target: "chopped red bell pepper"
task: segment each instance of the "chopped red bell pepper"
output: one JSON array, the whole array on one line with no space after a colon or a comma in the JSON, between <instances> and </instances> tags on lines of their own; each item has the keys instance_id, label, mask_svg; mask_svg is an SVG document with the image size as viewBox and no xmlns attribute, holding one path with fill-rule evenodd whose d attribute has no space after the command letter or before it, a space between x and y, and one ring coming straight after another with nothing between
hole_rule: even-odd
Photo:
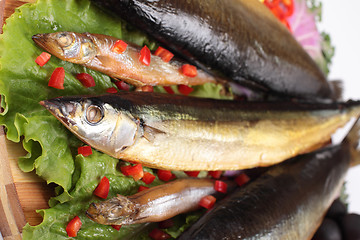
<instances>
[{"instance_id":1,"label":"chopped red bell pepper","mask_svg":"<svg viewBox=\"0 0 360 240\"><path fill-rule=\"evenodd\" d=\"M116 88L115 87L111 87L105 90L107 91L105 92L110 93L117 93L118 92Z\"/></svg>"},{"instance_id":2,"label":"chopped red bell pepper","mask_svg":"<svg viewBox=\"0 0 360 240\"><path fill-rule=\"evenodd\" d=\"M213 207L216 201L216 198L215 197L211 195L208 195L204 197L200 200L199 205L204 208L209 209Z\"/></svg>"},{"instance_id":3,"label":"chopped red bell pepper","mask_svg":"<svg viewBox=\"0 0 360 240\"><path fill-rule=\"evenodd\" d=\"M128 166L121 166L120 168L121 172L126 176L129 176L129 172L128 172L131 167L132 169L132 166L130 165L126 165Z\"/></svg>"},{"instance_id":4,"label":"chopped red bell pepper","mask_svg":"<svg viewBox=\"0 0 360 240\"><path fill-rule=\"evenodd\" d=\"M89 146L80 146L82 147L78 147L78 154L82 154L84 157L88 156L92 154L92 148Z\"/></svg>"},{"instance_id":5,"label":"chopped red bell pepper","mask_svg":"<svg viewBox=\"0 0 360 240\"><path fill-rule=\"evenodd\" d=\"M182 85L178 85L178 89L180 93L184 95L188 95L192 92L193 92L194 89L186 85L180 84Z\"/></svg>"},{"instance_id":6,"label":"chopped red bell pepper","mask_svg":"<svg viewBox=\"0 0 360 240\"><path fill-rule=\"evenodd\" d=\"M108 195L110 186L109 180L105 175L101 180L97 187L96 188L93 193L94 195L104 199L106 199Z\"/></svg>"},{"instance_id":7,"label":"chopped red bell pepper","mask_svg":"<svg viewBox=\"0 0 360 240\"><path fill-rule=\"evenodd\" d=\"M174 222L173 219L170 218L170 219L165 220L158 223L158 227L161 229L164 229L169 228L173 226L174 226Z\"/></svg>"},{"instance_id":8,"label":"chopped red bell pepper","mask_svg":"<svg viewBox=\"0 0 360 240\"><path fill-rule=\"evenodd\" d=\"M150 184L155 180L156 176L148 172L144 172L144 177L143 175L142 181L146 184Z\"/></svg>"},{"instance_id":9,"label":"chopped red bell pepper","mask_svg":"<svg viewBox=\"0 0 360 240\"><path fill-rule=\"evenodd\" d=\"M159 229L156 228L154 229L149 233L149 237L154 240L165 240L171 238L171 236L163 231Z\"/></svg>"},{"instance_id":10,"label":"chopped red bell pepper","mask_svg":"<svg viewBox=\"0 0 360 240\"><path fill-rule=\"evenodd\" d=\"M137 181L141 179L144 175L144 172L141 164L135 164L137 165L133 166L132 167L127 169L127 172L129 176L132 176L135 181Z\"/></svg>"},{"instance_id":11,"label":"chopped red bell pepper","mask_svg":"<svg viewBox=\"0 0 360 240\"><path fill-rule=\"evenodd\" d=\"M80 229L82 225L81 219L77 216L76 216L67 224L66 231L69 237L76 237L78 232Z\"/></svg>"},{"instance_id":12,"label":"chopped red bell pepper","mask_svg":"<svg viewBox=\"0 0 360 240\"><path fill-rule=\"evenodd\" d=\"M64 89L64 88L63 84L64 86L65 71L63 67L59 67L55 69L52 74L49 81L48 86L51 87L58 89Z\"/></svg>"},{"instance_id":13,"label":"chopped red bell pepper","mask_svg":"<svg viewBox=\"0 0 360 240\"><path fill-rule=\"evenodd\" d=\"M195 66L188 64L184 64L183 66L182 64L181 70L182 74L188 77L196 77L197 75L197 68Z\"/></svg>"},{"instance_id":14,"label":"chopped red bell pepper","mask_svg":"<svg viewBox=\"0 0 360 240\"><path fill-rule=\"evenodd\" d=\"M169 94L174 94L175 93L173 89L169 86L163 86L164 90Z\"/></svg>"},{"instance_id":15,"label":"chopped red bell pepper","mask_svg":"<svg viewBox=\"0 0 360 240\"><path fill-rule=\"evenodd\" d=\"M112 226L115 230L119 231L122 226L123 225L111 225L111 228Z\"/></svg>"},{"instance_id":16,"label":"chopped red bell pepper","mask_svg":"<svg viewBox=\"0 0 360 240\"><path fill-rule=\"evenodd\" d=\"M35 61L38 65L42 67L43 66L50 60L51 56L52 55L46 52L42 52L36 59Z\"/></svg>"},{"instance_id":17,"label":"chopped red bell pepper","mask_svg":"<svg viewBox=\"0 0 360 240\"><path fill-rule=\"evenodd\" d=\"M149 189L149 187L144 186L140 185L142 186L139 186L138 191L139 192Z\"/></svg>"},{"instance_id":18,"label":"chopped red bell pepper","mask_svg":"<svg viewBox=\"0 0 360 240\"><path fill-rule=\"evenodd\" d=\"M147 66L151 65L150 64L151 58L151 53L148 47L146 46L145 46L141 49L140 53L140 57L139 58L140 62Z\"/></svg>"},{"instance_id":19,"label":"chopped red bell pepper","mask_svg":"<svg viewBox=\"0 0 360 240\"><path fill-rule=\"evenodd\" d=\"M217 179L219 179L222 173L222 171L209 171L208 174L214 178Z\"/></svg>"},{"instance_id":20,"label":"chopped red bell pepper","mask_svg":"<svg viewBox=\"0 0 360 240\"><path fill-rule=\"evenodd\" d=\"M88 88L89 87L94 87L96 85L94 79L90 74L84 73L80 73L76 75L76 77L83 85L84 86Z\"/></svg>"},{"instance_id":21,"label":"chopped red bell pepper","mask_svg":"<svg viewBox=\"0 0 360 240\"><path fill-rule=\"evenodd\" d=\"M222 181L217 180L216 182L215 180L215 184L214 189L219 192L224 193L228 192L227 191L227 183L226 183Z\"/></svg>"},{"instance_id":22,"label":"chopped red bell pepper","mask_svg":"<svg viewBox=\"0 0 360 240\"><path fill-rule=\"evenodd\" d=\"M111 50L116 53L120 54L124 52L125 52L126 49L128 44L121 40L117 40L114 44Z\"/></svg>"},{"instance_id":23,"label":"chopped red bell pepper","mask_svg":"<svg viewBox=\"0 0 360 240\"><path fill-rule=\"evenodd\" d=\"M171 171L167 170L163 170L159 169L157 172L157 174L160 180L165 181L167 181L172 180L175 176Z\"/></svg>"},{"instance_id":24,"label":"chopped red bell pepper","mask_svg":"<svg viewBox=\"0 0 360 240\"><path fill-rule=\"evenodd\" d=\"M241 186L247 183L248 181L249 183L250 178L245 174L244 173L239 175L235 178L235 182L239 185L237 186Z\"/></svg>"},{"instance_id":25,"label":"chopped red bell pepper","mask_svg":"<svg viewBox=\"0 0 360 240\"><path fill-rule=\"evenodd\" d=\"M183 171L190 177L197 177L199 175L200 171Z\"/></svg>"},{"instance_id":26,"label":"chopped red bell pepper","mask_svg":"<svg viewBox=\"0 0 360 240\"><path fill-rule=\"evenodd\" d=\"M129 84L128 84L123 81L116 81L115 84L119 90L129 91L130 87Z\"/></svg>"},{"instance_id":27,"label":"chopped red bell pepper","mask_svg":"<svg viewBox=\"0 0 360 240\"><path fill-rule=\"evenodd\" d=\"M154 55L159 56L164 62L168 62L173 58L174 54L173 54L169 51L168 50L163 48L159 46L155 52Z\"/></svg>"}]
</instances>

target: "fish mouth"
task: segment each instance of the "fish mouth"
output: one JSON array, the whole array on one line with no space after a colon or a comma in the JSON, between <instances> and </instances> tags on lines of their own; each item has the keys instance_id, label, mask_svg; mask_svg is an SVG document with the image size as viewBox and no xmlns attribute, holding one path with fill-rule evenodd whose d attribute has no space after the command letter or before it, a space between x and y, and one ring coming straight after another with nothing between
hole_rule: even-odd
<instances>
[{"instance_id":1,"label":"fish mouth","mask_svg":"<svg viewBox=\"0 0 360 240\"><path fill-rule=\"evenodd\" d=\"M37 35L33 35L32 38L33 41L42 48L46 50L47 51L49 51L48 44L46 43L48 40L47 34L35 34Z\"/></svg>"},{"instance_id":2,"label":"fish mouth","mask_svg":"<svg viewBox=\"0 0 360 240\"><path fill-rule=\"evenodd\" d=\"M76 106L72 104L65 104L61 103L58 99L54 99L50 100L44 100L39 102L39 104L46 108L48 111L66 126L76 125L77 124L68 117L73 114L76 110Z\"/></svg>"}]
</instances>

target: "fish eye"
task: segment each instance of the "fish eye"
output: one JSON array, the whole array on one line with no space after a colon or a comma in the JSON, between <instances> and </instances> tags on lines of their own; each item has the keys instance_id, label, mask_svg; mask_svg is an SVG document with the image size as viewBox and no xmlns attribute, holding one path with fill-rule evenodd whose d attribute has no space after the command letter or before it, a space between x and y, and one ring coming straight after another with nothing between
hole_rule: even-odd
<instances>
[{"instance_id":1,"label":"fish eye","mask_svg":"<svg viewBox=\"0 0 360 240\"><path fill-rule=\"evenodd\" d=\"M68 47L73 43L74 39L72 35L68 33L64 32L59 34L58 33L57 39L58 43L63 47Z\"/></svg>"},{"instance_id":2,"label":"fish eye","mask_svg":"<svg viewBox=\"0 0 360 240\"><path fill-rule=\"evenodd\" d=\"M98 123L102 120L103 116L103 112L101 108L97 106L93 105L91 105L87 108L86 115L86 119L89 123L94 124Z\"/></svg>"}]
</instances>

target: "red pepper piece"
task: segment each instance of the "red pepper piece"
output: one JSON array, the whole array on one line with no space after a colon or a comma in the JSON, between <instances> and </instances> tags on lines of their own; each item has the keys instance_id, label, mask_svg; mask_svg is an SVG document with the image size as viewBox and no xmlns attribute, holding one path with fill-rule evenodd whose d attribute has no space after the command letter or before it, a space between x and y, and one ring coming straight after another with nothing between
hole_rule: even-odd
<instances>
[{"instance_id":1,"label":"red pepper piece","mask_svg":"<svg viewBox=\"0 0 360 240\"><path fill-rule=\"evenodd\" d=\"M208 174L214 178L217 179L219 179L222 173L222 171L209 171Z\"/></svg>"},{"instance_id":2,"label":"red pepper piece","mask_svg":"<svg viewBox=\"0 0 360 240\"><path fill-rule=\"evenodd\" d=\"M222 181L217 180L216 182L215 180L215 184L214 189L219 192L224 193L228 192L227 191L227 183L226 183Z\"/></svg>"},{"instance_id":3,"label":"red pepper piece","mask_svg":"<svg viewBox=\"0 0 360 240\"><path fill-rule=\"evenodd\" d=\"M80 229L82 225L82 223L79 217L77 216L75 217L67 224L66 231L69 237L76 237L78 232Z\"/></svg>"},{"instance_id":4,"label":"red pepper piece","mask_svg":"<svg viewBox=\"0 0 360 240\"><path fill-rule=\"evenodd\" d=\"M80 73L76 75L76 77L83 85L84 86L88 88L89 87L94 87L96 85L94 79L90 74L84 73Z\"/></svg>"},{"instance_id":5,"label":"red pepper piece","mask_svg":"<svg viewBox=\"0 0 360 240\"><path fill-rule=\"evenodd\" d=\"M170 238L172 237L168 234L159 229L156 228L154 229L149 233L149 237L154 240L165 240Z\"/></svg>"},{"instance_id":6,"label":"red pepper piece","mask_svg":"<svg viewBox=\"0 0 360 240\"><path fill-rule=\"evenodd\" d=\"M184 64L183 66L182 64L181 70L182 74L188 77L196 77L197 75L197 68L195 66L188 64Z\"/></svg>"},{"instance_id":7,"label":"red pepper piece","mask_svg":"<svg viewBox=\"0 0 360 240\"><path fill-rule=\"evenodd\" d=\"M273 8L279 5L280 0L264 0L264 4L269 8Z\"/></svg>"},{"instance_id":8,"label":"red pepper piece","mask_svg":"<svg viewBox=\"0 0 360 240\"><path fill-rule=\"evenodd\" d=\"M204 197L200 200L199 205L204 208L209 209L213 207L216 201L216 198L214 196L208 195Z\"/></svg>"},{"instance_id":9,"label":"red pepper piece","mask_svg":"<svg viewBox=\"0 0 360 240\"><path fill-rule=\"evenodd\" d=\"M159 56L164 62L168 62L173 58L174 54L173 54L169 51L168 50L163 48L159 46L155 52L154 55Z\"/></svg>"},{"instance_id":10,"label":"red pepper piece","mask_svg":"<svg viewBox=\"0 0 360 240\"><path fill-rule=\"evenodd\" d=\"M174 221L172 219L168 219L163 221L162 221L158 223L158 226L160 229L164 229L169 228L173 226L174 226Z\"/></svg>"},{"instance_id":11,"label":"red pepper piece","mask_svg":"<svg viewBox=\"0 0 360 240\"><path fill-rule=\"evenodd\" d=\"M42 67L43 66L50 60L51 56L52 55L46 52L42 52L36 59L35 61L38 65Z\"/></svg>"},{"instance_id":12,"label":"red pepper piece","mask_svg":"<svg viewBox=\"0 0 360 240\"><path fill-rule=\"evenodd\" d=\"M97 187L96 188L93 193L94 195L104 199L106 199L108 195L110 186L109 180L105 175L101 180Z\"/></svg>"},{"instance_id":13,"label":"red pepper piece","mask_svg":"<svg viewBox=\"0 0 360 240\"><path fill-rule=\"evenodd\" d=\"M142 186L139 186L138 191L139 192L149 189L149 187L144 186L140 185Z\"/></svg>"},{"instance_id":14,"label":"red pepper piece","mask_svg":"<svg viewBox=\"0 0 360 240\"><path fill-rule=\"evenodd\" d=\"M147 85L146 86L142 86L141 89L142 92L153 92L153 86Z\"/></svg>"},{"instance_id":15,"label":"red pepper piece","mask_svg":"<svg viewBox=\"0 0 360 240\"><path fill-rule=\"evenodd\" d=\"M115 84L119 90L129 91L130 87L128 84L123 81L116 81Z\"/></svg>"},{"instance_id":16,"label":"red pepper piece","mask_svg":"<svg viewBox=\"0 0 360 240\"><path fill-rule=\"evenodd\" d=\"M139 58L140 62L147 66L151 65L150 64L151 58L151 53L148 47L146 46L145 46L141 49L140 53L140 57Z\"/></svg>"},{"instance_id":17,"label":"red pepper piece","mask_svg":"<svg viewBox=\"0 0 360 240\"><path fill-rule=\"evenodd\" d=\"M122 166L120 167L121 171L125 176L129 176L129 172L128 172L131 167L132 169L132 166L130 165L126 165L128 166Z\"/></svg>"},{"instance_id":18,"label":"red pepper piece","mask_svg":"<svg viewBox=\"0 0 360 240\"><path fill-rule=\"evenodd\" d=\"M180 84L182 85L178 85L178 89L180 93L184 95L188 95L192 92L193 92L194 89L186 85Z\"/></svg>"},{"instance_id":19,"label":"red pepper piece","mask_svg":"<svg viewBox=\"0 0 360 240\"><path fill-rule=\"evenodd\" d=\"M190 177L197 177L199 175L200 171L183 171Z\"/></svg>"},{"instance_id":20,"label":"red pepper piece","mask_svg":"<svg viewBox=\"0 0 360 240\"><path fill-rule=\"evenodd\" d=\"M64 89L64 88L63 84L64 86L65 71L63 67L59 67L55 69L52 74L49 81L48 86L51 87L58 89Z\"/></svg>"},{"instance_id":21,"label":"red pepper piece","mask_svg":"<svg viewBox=\"0 0 360 240\"><path fill-rule=\"evenodd\" d=\"M283 6L283 13L284 17L288 17L292 15L294 11L294 4L293 0L281 0L279 4Z\"/></svg>"},{"instance_id":22,"label":"red pepper piece","mask_svg":"<svg viewBox=\"0 0 360 240\"><path fill-rule=\"evenodd\" d=\"M119 231L122 226L123 225L111 225L111 227L112 227L118 231Z\"/></svg>"},{"instance_id":23,"label":"red pepper piece","mask_svg":"<svg viewBox=\"0 0 360 240\"><path fill-rule=\"evenodd\" d=\"M111 50L116 53L120 54L123 53L126 49L128 44L121 40L117 40L113 46Z\"/></svg>"},{"instance_id":24,"label":"red pepper piece","mask_svg":"<svg viewBox=\"0 0 360 240\"><path fill-rule=\"evenodd\" d=\"M143 169L141 164L138 164L128 169L127 172L130 175L128 176L132 176L135 181L137 181L141 179L144 175Z\"/></svg>"},{"instance_id":25,"label":"red pepper piece","mask_svg":"<svg viewBox=\"0 0 360 240\"><path fill-rule=\"evenodd\" d=\"M243 173L243 174L238 175L235 179L235 182L239 185L237 186L241 186L247 183L250 179L247 175Z\"/></svg>"},{"instance_id":26,"label":"red pepper piece","mask_svg":"<svg viewBox=\"0 0 360 240\"><path fill-rule=\"evenodd\" d=\"M80 146L82 147L78 147L78 154L82 154L84 157L88 156L92 154L92 148L89 146Z\"/></svg>"},{"instance_id":27,"label":"red pepper piece","mask_svg":"<svg viewBox=\"0 0 360 240\"><path fill-rule=\"evenodd\" d=\"M150 184L155 180L156 176L148 172L144 172L144 177L143 175L142 181L146 184Z\"/></svg>"},{"instance_id":28,"label":"red pepper piece","mask_svg":"<svg viewBox=\"0 0 360 240\"><path fill-rule=\"evenodd\" d=\"M159 169L157 172L159 179L163 181L168 181L174 178L175 176L173 175L171 171L167 170L163 170Z\"/></svg>"},{"instance_id":29,"label":"red pepper piece","mask_svg":"<svg viewBox=\"0 0 360 240\"><path fill-rule=\"evenodd\" d=\"M163 86L164 90L169 94L174 94L175 93L173 89L169 86Z\"/></svg>"},{"instance_id":30,"label":"red pepper piece","mask_svg":"<svg viewBox=\"0 0 360 240\"><path fill-rule=\"evenodd\" d=\"M115 87L111 87L105 90L107 91L105 92L110 93L117 93L118 92L116 88Z\"/></svg>"}]
</instances>

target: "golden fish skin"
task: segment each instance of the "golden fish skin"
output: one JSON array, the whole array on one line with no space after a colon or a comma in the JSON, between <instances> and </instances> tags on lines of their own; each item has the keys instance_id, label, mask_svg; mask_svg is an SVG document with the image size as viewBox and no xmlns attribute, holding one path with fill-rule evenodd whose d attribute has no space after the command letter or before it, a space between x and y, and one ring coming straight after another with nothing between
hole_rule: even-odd
<instances>
[{"instance_id":1,"label":"golden fish skin","mask_svg":"<svg viewBox=\"0 0 360 240\"><path fill-rule=\"evenodd\" d=\"M151 93L128 92L118 94L83 97L85 96L63 97L45 101L41 103L71 131L83 141L95 148L114 157L156 168L176 170L233 170L272 165L302 153L310 152L326 144L336 130L344 125L353 117L358 117L360 113L360 102L322 104L294 102L247 102L192 98L181 96Z\"/></svg>"},{"instance_id":2,"label":"golden fish skin","mask_svg":"<svg viewBox=\"0 0 360 240\"><path fill-rule=\"evenodd\" d=\"M141 47L129 43L124 53L119 54L111 50L118 39L110 36L98 34L67 32L57 32L55 33L36 34L32 38L35 43L48 52L62 60L71 62L76 64L80 64L91 69L101 72L113 78L123 80L135 86L154 85L177 85L181 84L190 85L199 85L210 82L215 82L218 80L211 75L199 69L198 68L196 77L188 77L181 73L180 68L185 63L175 59L165 63L159 56L151 55L150 67L145 65L139 61Z\"/></svg>"}]
</instances>

